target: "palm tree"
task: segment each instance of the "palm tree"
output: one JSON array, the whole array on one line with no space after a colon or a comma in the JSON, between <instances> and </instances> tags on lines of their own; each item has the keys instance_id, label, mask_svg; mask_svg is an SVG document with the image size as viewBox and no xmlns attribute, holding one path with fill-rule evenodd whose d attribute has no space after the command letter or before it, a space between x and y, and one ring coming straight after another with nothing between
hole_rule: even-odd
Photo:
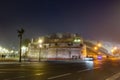
<instances>
[{"instance_id":1,"label":"palm tree","mask_svg":"<svg viewBox=\"0 0 120 80\"><path fill-rule=\"evenodd\" d=\"M21 62L21 50L22 40L22 36L24 32L24 29L22 28L19 30L17 30L18 36L20 39L20 47L19 58L19 62Z\"/></svg>"}]
</instances>

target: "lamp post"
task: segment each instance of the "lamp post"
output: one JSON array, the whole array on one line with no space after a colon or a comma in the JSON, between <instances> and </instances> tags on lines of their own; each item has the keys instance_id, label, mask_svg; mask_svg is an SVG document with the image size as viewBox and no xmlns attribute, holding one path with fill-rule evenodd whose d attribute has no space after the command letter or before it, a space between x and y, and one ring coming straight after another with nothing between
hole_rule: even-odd
<instances>
[{"instance_id":1,"label":"lamp post","mask_svg":"<svg viewBox=\"0 0 120 80\"><path fill-rule=\"evenodd\" d=\"M24 31L24 29L22 27L21 29L17 31L18 33L18 37L20 38L20 42L19 45L20 43L20 47L19 50L20 48L19 53L19 62L21 62L21 48L22 42L22 38Z\"/></svg>"},{"instance_id":2,"label":"lamp post","mask_svg":"<svg viewBox=\"0 0 120 80\"><path fill-rule=\"evenodd\" d=\"M41 60L41 52L42 44L40 44L39 47L40 47L39 56L39 63Z\"/></svg>"},{"instance_id":3,"label":"lamp post","mask_svg":"<svg viewBox=\"0 0 120 80\"><path fill-rule=\"evenodd\" d=\"M40 50L39 53L39 63L41 60L41 51L43 40L41 39L38 40Z\"/></svg>"}]
</instances>

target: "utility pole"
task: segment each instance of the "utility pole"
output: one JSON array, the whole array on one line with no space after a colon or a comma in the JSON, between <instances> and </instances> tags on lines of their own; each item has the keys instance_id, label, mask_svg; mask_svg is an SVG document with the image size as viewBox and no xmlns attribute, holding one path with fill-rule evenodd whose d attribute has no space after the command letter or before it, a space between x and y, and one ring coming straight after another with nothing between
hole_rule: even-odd
<instances>
[{"instance_id":1,"label":"utility pole","mask_svg":"<svg viewBox=\"0 0 120 80\"><path fill-rule=\"evenodd\" d=\"M22 28L19 30L17 30L18 36L20 40L18 41L20 41L19 44L20 45L19 50L19 62L21 62L21 50L22 42L22 38L24 31L24 29Z\"/></svg>"}]
</instances>

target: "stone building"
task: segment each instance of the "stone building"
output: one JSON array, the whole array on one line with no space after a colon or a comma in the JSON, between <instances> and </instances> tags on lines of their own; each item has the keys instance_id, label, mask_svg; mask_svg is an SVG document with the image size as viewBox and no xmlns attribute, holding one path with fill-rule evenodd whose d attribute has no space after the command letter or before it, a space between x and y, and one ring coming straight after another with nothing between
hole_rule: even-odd
<instances>
[{"instance_id":1,"label":"stone building","mask_svg":"<svg viewBox=\"0 0 120 80\"><path fill-rule=\"evenodd\" d=\"M38 60L56 60L71 59L81 59L81 58L86 56L86 54L82 52L85 52L85 50L84 51L83 48L84 44L83 43L83 39L79 34L63 33L56 33L58 34L53 34L40 37L36 39L32 39L32 40L28 47L28 55L27 53L28 58ZM85 46L84 48L85 49Z\"/></svg>"}]
</instances>

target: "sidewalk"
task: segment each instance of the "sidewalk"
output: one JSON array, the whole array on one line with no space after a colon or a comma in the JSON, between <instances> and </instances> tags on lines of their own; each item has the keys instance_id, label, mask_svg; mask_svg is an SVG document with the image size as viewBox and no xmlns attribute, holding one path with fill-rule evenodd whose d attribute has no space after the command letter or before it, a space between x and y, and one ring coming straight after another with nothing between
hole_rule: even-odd
<instances>
[{"instance_id":1,"label":"sidewalk","mask_svg":"<svg viewBox=\"0 0 120 80\"><path fill-rule=\"evenodd\" d=\"M24 61L26 60L22 60L20 63L18 58L0 58L0 64L15 64L28 63L38 63L40 62L38 60L34 61L28 60ZM57 63L55 62L60 63L74 63L87 62L84 60L79 60L81 59L77 60L44 60L44 59L40 61L41 62L53 62Z\"/></svg>"},{"instance_id":2,"label":"sidewalk","mask_svg":"<svg viewBox=\"0 0 120 80\"><path fill-rule=\"evenodd\" d=\"M26 64L35 63L39 63L37 62L26 62L22 61L22 62L17 61L13 61L9 62L11 61L7 62L3 61L5 62L0 62L0 64Z\"/></svg>"}]
</instances>

